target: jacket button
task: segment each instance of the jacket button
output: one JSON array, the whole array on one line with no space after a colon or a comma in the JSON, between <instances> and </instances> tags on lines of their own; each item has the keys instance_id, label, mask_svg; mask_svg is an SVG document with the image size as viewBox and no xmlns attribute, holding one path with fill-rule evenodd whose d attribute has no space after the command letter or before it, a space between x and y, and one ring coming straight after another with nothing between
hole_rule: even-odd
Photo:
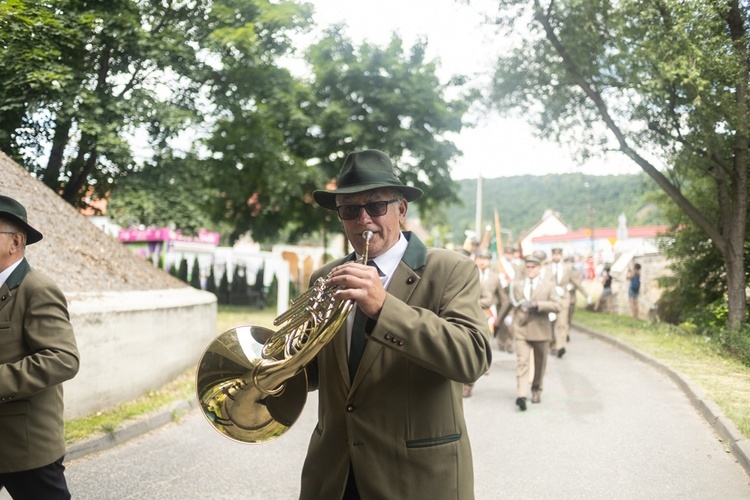
<instances>
[{"instance_id":1,"label":"jacket button","mask_svg":"<svg viewBox=\"0 0 750 500\"><path fill-rule=\"evenodd\" d=\"M388 333L385 335L385 339L387 340L391 340L392 336L390 333Z\"/></svg>"},{"instance_id":2,"label":"jacket button","mask_svg":"<svg viewBox=\"0 0 750 500\"><path fill-rule=\"evenodd\" d=\"M408 283L406 284L413 284L415 282L415 278L413 277L409 277L406 282Z\"/></svg>"},{"instance_id":3,"label":"jacket button","mask_svg":"<svg viewBox=\"0 0 750 500\"><path fill-rule=\"evenodd\" d=\"M7 298L6 294L5 296L4 294L1 298L0 296L0 300L5 301Z\"/></svg>"},{"instance_id":4,"label":"jacket button","mask_svg":"<svg viewBox=\"0 0 750 500\"><path fill-rule=\"evenodd\" d=\"M354 406L352 404L348 404L346 407L346 411L348 412L352 412L354 410Z\"/></svg>"},{"instance_id":5,"label":"jacket button","mask_svg":"<svg viewBox=\"0 0 750 500\"><path fill-rule=\"evenodd\" d=\"M399 340L398 343L399 346L402 346L406 343L402 340Z\"/></svg>"}]
</instances>

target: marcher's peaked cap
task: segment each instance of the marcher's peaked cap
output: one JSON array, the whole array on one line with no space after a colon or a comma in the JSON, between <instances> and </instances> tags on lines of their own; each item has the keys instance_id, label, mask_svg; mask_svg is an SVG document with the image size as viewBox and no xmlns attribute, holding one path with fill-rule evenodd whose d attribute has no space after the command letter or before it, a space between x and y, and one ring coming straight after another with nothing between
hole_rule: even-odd
<instances>
[{"instance_id":1,"label":"marcher's peaked cap","mask_svg":"<svg viewBox=\"0 0 750 500\"><path fill-rule=\"evenodd\" d=\"M533 255L540 259L541 262L545 261L547 258L547 253L542 250L536 250L532 252L532 256Z\"/></svg>"},{"instance_id":2,"label":"marcher's peaked cap","mask_svg":"<svg viewBox=\"0 0 750 500\"><path fill-rule=\"evenodd\" d=\"M26 209L17 201L9 197L0 195L0 218L4 218L13 222L21 226L26 233L26 243L27 245L35 243L41 240L44 237L41 233L28 224Z\"/></svg>"},{"instance_id":3,"label":"marcher's peaked cap","mask_svg":"<svg viewBox=\"0 0 750 500\"><path fill-rule=\"evenodd\" d=\"M391 159L384 153L377 150L366 150L350 153L345 160L338 177L336 190L317 190L312 193L316 202L323 207L330 210L336 210L336 194L353 194L380 188L395 188L402 192L407 201L414 201L423 195L422 189L404 185L394 173Z\"/></svg>"},{"instance_id":4,"label":"marcher's peaked cap","mask_svg":"<svg viewBox=\"0 0 750 500\"><path fill-rule=\"evenodd\" d=\"M534 253L524 256L524 261L533 263L540 264L542 263L542 259L535 253Z\"/></svg>"}]
</instances>

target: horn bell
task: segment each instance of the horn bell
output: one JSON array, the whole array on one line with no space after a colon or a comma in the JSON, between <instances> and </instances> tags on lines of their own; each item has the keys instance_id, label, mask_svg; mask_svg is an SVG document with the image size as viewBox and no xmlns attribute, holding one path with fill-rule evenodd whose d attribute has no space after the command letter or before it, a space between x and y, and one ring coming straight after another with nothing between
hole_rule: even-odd
<instances>
[{"instance_id":1,"label":"horn bell","mask_svg":"<svg viewBox=\"0 0 750 500\"><path fill-rule=\"evenodd\" d=\"M308 381L304 370L287 379L279 392L263 391L251 378L274 360L264 359L262 354L265 343L275 332L262 326L248 325L231 329L215 338L204 351L199 363L196 376L196 390L202 412L212 427L227 438L243 443L263 443L279 437L289 429L303 411L307 397Z\"/></svg>"}]
</instances>

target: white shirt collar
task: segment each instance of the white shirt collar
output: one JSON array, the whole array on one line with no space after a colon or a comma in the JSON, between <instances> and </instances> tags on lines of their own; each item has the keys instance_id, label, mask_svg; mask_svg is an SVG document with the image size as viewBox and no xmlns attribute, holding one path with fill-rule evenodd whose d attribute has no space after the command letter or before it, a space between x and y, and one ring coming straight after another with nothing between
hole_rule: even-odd
<instances>
[{"instance_id":1,"label":"white shirt collar","mask_svg":"<svg viewBox=\"0 0 750 500\"><path fill-rule=\"evenodd\" d=\"M373 260L380 270L380 271L386 275L382 278L383 283L386 288L389 283L405 252L408 246L408 242L401 232L398 241L388 251L371 260Z\"/></svg>"}]
</instances>

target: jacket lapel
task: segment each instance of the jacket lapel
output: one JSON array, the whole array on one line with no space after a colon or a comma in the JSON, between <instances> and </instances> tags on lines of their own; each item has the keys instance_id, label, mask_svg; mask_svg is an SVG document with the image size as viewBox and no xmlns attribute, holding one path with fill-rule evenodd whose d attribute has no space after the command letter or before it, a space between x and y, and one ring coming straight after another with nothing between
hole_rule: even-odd
<instances>
[{"instance_id":1,"label":"jacket lapel","mask_svg":"<svg viewBox=\"0 0 750 500\"><path fill-rule=\"evenodd\" d=\"M408 303L421 278L421 269L425 266L427 249L421 241L410 232L403 232L409 243L400 263L397 267L387 289L388 294ZM381 344L374 342L367 342L366 346L351 388L353 391L369 371L375 361L381 354L384 348ZM347 368L346 347L346 335L336 335L344 338L344 368ZM348 371L345 378L348 382Z\"/></svg>"},{"instance_id":2,"label":"jacket lapel","mask_svg":"<svg viewBox=\"0 0 750 500\"><path fill-rule=\"evenodd\" d=\"M21 262L11 274L6 281L0 288L0 310L4 309L9 304L13 302L14 298L12 291L18 287L24 278L30 271L30 266L24 257Z\"/></svg>"},{"instance_id":3,"label":"jacket lapel","mask_svg":"<svg viewBox=\"0 0 750 500\"><path fill-rule=\"evenodd\" d=\"M30 272L30 266L25 258L23 258L19 265L16 268L10 275L6 281L5 285L11 290L18 287L22 281L25 276Z\"/></svg>"}]
</instances>

